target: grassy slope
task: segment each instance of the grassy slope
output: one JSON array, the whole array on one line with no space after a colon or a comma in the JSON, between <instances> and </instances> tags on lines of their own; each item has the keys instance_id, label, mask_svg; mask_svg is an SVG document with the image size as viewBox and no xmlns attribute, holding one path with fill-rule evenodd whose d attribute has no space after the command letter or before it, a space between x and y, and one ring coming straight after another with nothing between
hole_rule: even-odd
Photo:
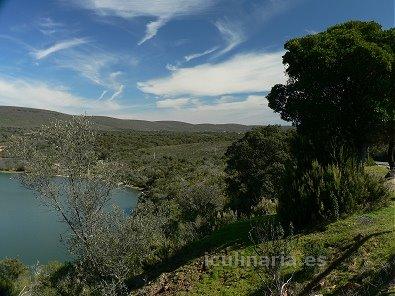
<instances>
[{"instance_id":1,"label":"grassy slope","mask_svg":"<svg viewBox=\"0 0 395 296\"><path fill-rule=\"evenodd\" d=\"M374 285L379 285L378 290L388 290L387 282L382 288L375 277L384 282L384 278L379 272L385 263L390 262L391 256L395 254L394 220L395 216L395 201L390 206L367 214L356 214L346 219L329 225L325 231L296 236L293 240L295 256L300 256L302 247L307 241L323 246L327 251L328 264L315 272L315 276L329 267L334 268L319 283L315 291L325 295L347 295L345 290L359 291L357 295L373 295ZM203 268L204 252L208 250L211 255L231 254L237 251L247 256L254 255L253 247L251 246L247 237L251 221L245 221L229 225L183 251L177 259L184 262L176 269L163 274L148 287L142 290L142 294L179 295L258 295L262 283L258 275L253 267L229 267L217 266L207 269ZM294 278L298 281L297 285L301 287L307 284L312 277L307 277L301 274L300 266L296 268ZM344 259L333 266L330 265L343 254L347 254ZM240 239L234 241L235 236ZM362 240L356 240L359 236Z\"/></svg>"}]
</instances>

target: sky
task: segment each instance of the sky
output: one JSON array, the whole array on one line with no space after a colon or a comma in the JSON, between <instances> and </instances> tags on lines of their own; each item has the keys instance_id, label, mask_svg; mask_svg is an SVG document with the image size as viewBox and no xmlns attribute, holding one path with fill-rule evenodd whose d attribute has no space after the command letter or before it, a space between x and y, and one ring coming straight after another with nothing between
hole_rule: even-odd
<instances>
[{"instance_id":1,"label":"sky","mask_svg":"<svg viewBox=\"0 0 395 296\"><path fill-rule=\"evenodd\" d=\"M40 108L72 114L102 115L128 119L161 120L173 120L197 123L284 124L279 115L272 112L265 97L273 85L287 82L282 62L283 44L290 39L322 31L330 26L350 20L374 20L386 28L394 27L394 0L33 0L0 0L0 105Z\"/></svg>"}]
</instances>

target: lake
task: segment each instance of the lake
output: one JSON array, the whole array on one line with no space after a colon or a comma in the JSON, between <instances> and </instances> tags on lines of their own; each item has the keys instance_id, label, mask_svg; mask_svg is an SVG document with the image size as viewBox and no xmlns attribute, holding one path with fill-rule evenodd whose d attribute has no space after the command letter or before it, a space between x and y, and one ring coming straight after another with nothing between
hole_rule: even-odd
<instances>
[{"instance_id":1,"label":"lake","mask_svg":"<svg viewBox=\"0 0 395 296\"><path fill-rule=\"evenodd\" d=\"M63 261L70 258L60 240L60 235L66 233L66 226L60 222L56 213L43 206L36 197L33 192L25 188L15 179L15 175L11 174L0 173L0 258L18 258L28 265L33 265L37 263L44 264L54 260ZM135 207L137 201L138 191L130 189L114 191L112 202L128 212Z\"/></svg>"}]
</instances>

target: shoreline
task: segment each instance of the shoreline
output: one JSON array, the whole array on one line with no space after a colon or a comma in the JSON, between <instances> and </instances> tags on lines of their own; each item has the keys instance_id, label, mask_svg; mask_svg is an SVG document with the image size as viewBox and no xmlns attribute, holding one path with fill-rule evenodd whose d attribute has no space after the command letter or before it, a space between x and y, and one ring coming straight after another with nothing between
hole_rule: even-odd
<instances>
[{"instance_id":1,"label":"shoreline","mask_svg":"<svg viewBox=\"0 0 395 296\"><path fill-rule=\"evenodd\" d=\"M143 190L143 188L137 186L126 184L121 183L120 182L119 187L122 187L135 190L140 192L140 194ZM24 171L20 171L6 170L0 170L0 174L20 174L24 173ZM63 177L61 176L55 176L58 177Z\"/></svg>"},{"instance_id":2,"label":"shoreline","mask_svg":"<svg viewBox=\"0 0 395 296\"><path fill-rule=\"evenodd\" d=\"M0 170L0 173L9 174L19 174L24 173L23 171L19 171L7 170Z\"/></svg>"}]
</instances>

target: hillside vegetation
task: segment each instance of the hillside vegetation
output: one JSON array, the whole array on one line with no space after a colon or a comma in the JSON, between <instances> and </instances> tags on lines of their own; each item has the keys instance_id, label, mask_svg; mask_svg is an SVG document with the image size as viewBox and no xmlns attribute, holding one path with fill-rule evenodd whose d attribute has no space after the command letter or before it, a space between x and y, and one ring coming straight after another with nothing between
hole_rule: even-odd
<instances>
[{"instance_id":1,"label":"hillside vegetation","mask_svg":"<svg viewBox=\"0 0 395 296\"><path fill-rule=\"evenodd\" d=\"M152 131L158 131L199 132L210 131L221 132L225 131L236 132L244 132L251 129L253 126L249 126L237 124L193 124L175 121L155 121L133 120L120 119L102 116L90 116L91 120L97 129L106 131L121 130ZM69 120L71 115L46 110L18 107L0 106L0 128L36 128L55 120Z\"/></svg>"},{"instance_id":2,"label":"hillside vegetation","mask_svg":"<svg viewBox=\"0 0 395 296\"><path fill-rule=\"evenodd\" d=\"M390 206L367 214L356 214L344 220L336 222L330 225L323 231L294 236L291 241L294 254L300 259L310 253L318 253L325 254L325 264L317 268L310 269L299 262L295 267L289 268L285 272L293 275L298 287L304 287L311 286L308 292L301 295L329 295L333 296L358 295L395 295L395 283L392 276L395 272L395 233L394 226L395 201ZM138 290L140 295L262 295L261 289L264 284L258 270L253 266L229 265L228 261L237 256L246 258L256 255L254 246L249 238L249 232L256 219L251 219L231 224L218 230L204 239L190 246L180 254L178 259L182 262L178 266L164 266L160 277L154 278L148 286ZM211 266L205 269L205 260L217 260L217 266ZM226 257L224 265L218 263Z\"/></svg>"}]
</instances>

